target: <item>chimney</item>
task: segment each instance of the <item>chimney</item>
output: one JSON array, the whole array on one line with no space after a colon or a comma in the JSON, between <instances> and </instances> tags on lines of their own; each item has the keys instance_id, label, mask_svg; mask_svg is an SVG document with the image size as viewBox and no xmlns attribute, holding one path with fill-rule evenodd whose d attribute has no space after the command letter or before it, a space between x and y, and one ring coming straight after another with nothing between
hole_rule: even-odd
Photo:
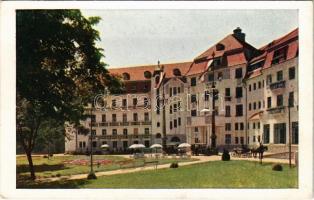
<instances>
[{"instance_id":1,"label":"chimney","mask_svg":"<svg viewBox=\"0 0 314 200\"><path fill-rule=\"evenodd\" d=\"M233 36L239 40L244 42L245 40L245 33L242 33L242 31L240 27L237 27L237 28L233 30Z\"/></svg>"}]
</instances>

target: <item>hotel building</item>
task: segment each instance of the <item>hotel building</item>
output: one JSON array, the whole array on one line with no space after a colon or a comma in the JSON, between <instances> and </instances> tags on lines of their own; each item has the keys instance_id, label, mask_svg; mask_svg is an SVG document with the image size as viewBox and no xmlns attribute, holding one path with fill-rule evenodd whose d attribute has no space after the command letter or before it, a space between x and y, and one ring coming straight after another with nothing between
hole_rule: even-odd
<instances>
[{"instance_id":1,"label":"hotel building","mask_svg":"<svg viewBox=\"0 0 314 200\"><path fill-rule=\"evenodd\" d=\"M93 109L91 121L82 121L82 125L89 129L92 123L93 147L95 151L100 150L101 145L108 144L112 151L125 151L131 144L138 143L143 144L148 147L153 143L169 144L186 142L192 144L211 146L213 124L214 124L217 148L231 148L243 145L256 145L261 142L273 151L287 151L290 132L293 148L297 150L298 138L298 28L258 49L245 42L245 35L239 27L230 34L191 61L187 62L133 67L109 68L110 73L122 78L124 85L124 92L118 95L110 94L105 97L105 109ZM70 125L66 125L67 136L65 146L66 152L85 152L90 146L90 134L86 135L82 134ZM214 99L212 86L214 81L215 88ZM213 109L213 98L215 105Z\"/></svg>"}]
</instances>

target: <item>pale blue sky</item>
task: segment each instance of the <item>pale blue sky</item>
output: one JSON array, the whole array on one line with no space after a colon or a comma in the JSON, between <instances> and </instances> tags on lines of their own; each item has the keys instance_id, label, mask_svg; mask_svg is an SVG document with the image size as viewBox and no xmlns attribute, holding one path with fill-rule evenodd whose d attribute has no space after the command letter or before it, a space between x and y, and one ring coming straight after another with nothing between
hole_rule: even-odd
<instances>
[{"instance_id":1,"label":"pale blue sky","mask_svg":"<svg viewBox=\"0 0 314 200\"><path fill-rule=\"evenodd\" d=\"M156 64L159 59L162 63L166 63L186 61L190 61L208 48L233 31L236 27L240 27L245 34L247 42L257 48L289 32L298 26L298 10L81 10L85 16L99 16L103 19L95 28L100 31L101 40L97 45L105 49L104 53L106 57L104 60L110 67L131 66L150 64Z\"/></svg>"}]
</instances>

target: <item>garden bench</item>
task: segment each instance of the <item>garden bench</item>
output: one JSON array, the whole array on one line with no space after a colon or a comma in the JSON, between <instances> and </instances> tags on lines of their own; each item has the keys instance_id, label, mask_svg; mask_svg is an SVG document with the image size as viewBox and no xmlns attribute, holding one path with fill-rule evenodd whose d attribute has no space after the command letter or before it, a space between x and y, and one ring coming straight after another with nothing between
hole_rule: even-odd
<instances>
[{"instance_id":1,"label":"garden bench","mask_svg":"<svg viewBox=\"0 0 314 200\"><path fill-rule=\"evenodd\" d=\"M144 167L148 165L155 165L155 168L156 170L159 162L157 161L144 161L143 166Z\"/></svg>"}]
</instances>

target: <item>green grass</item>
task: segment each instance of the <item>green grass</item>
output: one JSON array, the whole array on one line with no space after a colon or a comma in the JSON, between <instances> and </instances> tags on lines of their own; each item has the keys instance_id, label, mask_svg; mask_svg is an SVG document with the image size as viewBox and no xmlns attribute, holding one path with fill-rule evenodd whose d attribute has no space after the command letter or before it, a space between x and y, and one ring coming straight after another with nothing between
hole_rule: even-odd
<instances>
[{"instance_id":1,"label":"green grass","mask_svg":"<svg viewBox=\"0 0 314 200\"><path fill-rule=\"evenodd\" d=\"M34 156L33 161L35 168L36 176L45 178L59 176L63 176L79 174L89 173L90 167L89 165L82 165L66 164L62 162L69 160L84 159L89 160L90 158L89 156L81 155L72 155L70 156L56 156L49 159L45 158L41 156ZM126 168L139 167L143 165L143 159L131 159L120 156L99 155L95 155L94 158L95 161L99 160L103 160L103 159L112 161L112 163L104 165L97 166L97 164L94 164L94 171L96 172L113 170L120 169L119 161L123 161L130 160L130 164L121 167ZM25 156L15 158L17 159L17 171L18 179L23 176L23 180L29 176L29 171L28 162ZM174 159L168 158L170 159L158 159L160 165L161 164L170 163L175 161L178 162L183 162L192 161L198 159ZM147 161L151 161L156 159L146 158Z\"/></svg>"},{"instance_id":2,"label":"green grass","mask_svg":"<svg viewBox=\"0 0 314 200\"><path fill-rule=\"evenodd\" d=\"M222 161L214 161L205 163L179 167L175 169L163 169L116 175L99 177L97 180L77 180L67 181L63 180L49 183L40 183L24 185L20 185L21 188L296 188L298 184L297 181L297 169L295 168L290 169L287 165L283 165L284 170L280 172L271 170L272 165L267 163L260 164L255 162L245 161L230 161L226 162Z\"/></svg>"}]
</instances>

